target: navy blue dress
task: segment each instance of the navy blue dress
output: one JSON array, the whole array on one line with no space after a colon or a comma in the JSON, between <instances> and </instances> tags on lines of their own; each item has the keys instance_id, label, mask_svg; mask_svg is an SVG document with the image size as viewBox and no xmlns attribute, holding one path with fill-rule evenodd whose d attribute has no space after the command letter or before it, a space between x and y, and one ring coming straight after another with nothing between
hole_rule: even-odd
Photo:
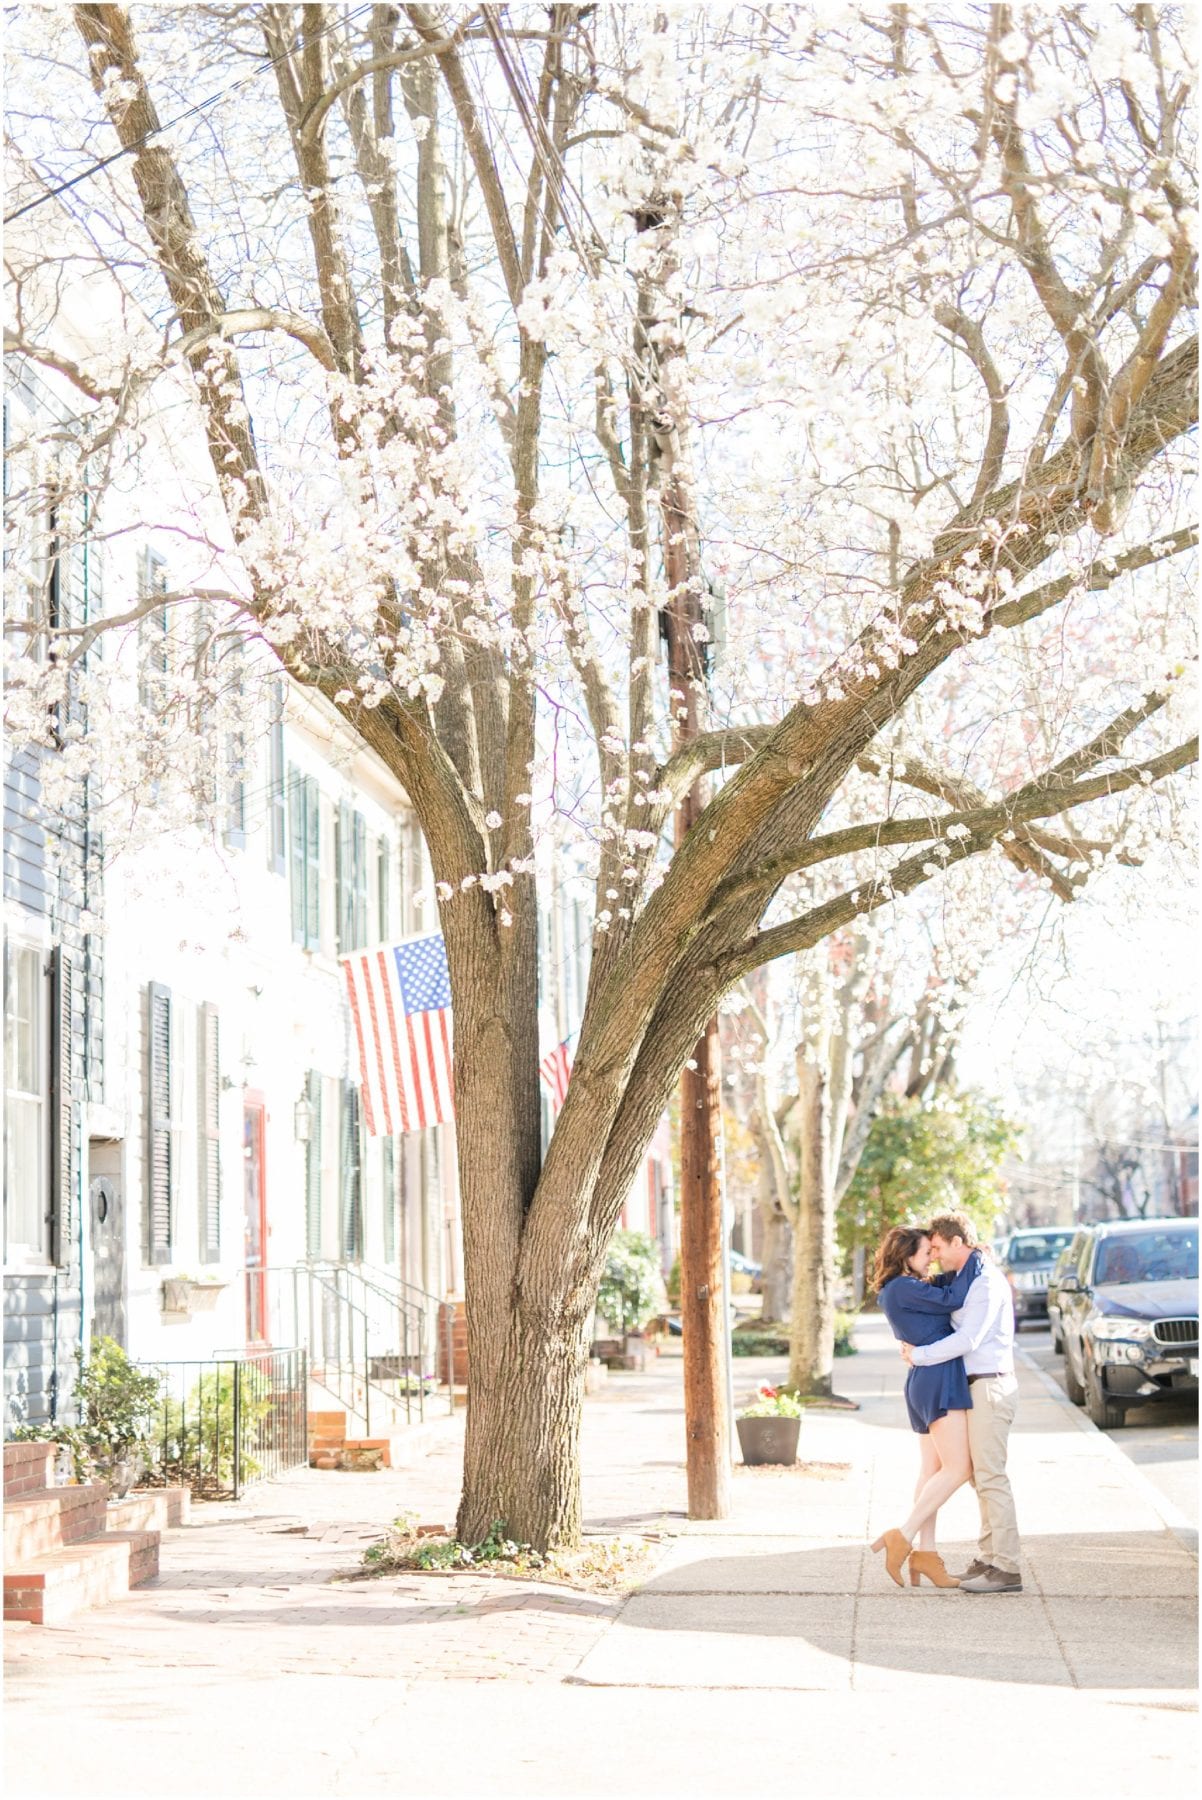
<instances>
[{"instance_id":1,"label":"navy blue dress","mask_svg":"<svg viewBox=\"0 0 1202 1800\"><path fill-rule=\"evenodd\" d=\"M960 1271L950 1280L942 1277L932 1284L911 1275L900 1275L885 1283L878 1293L878 1303L898 1340L914 1345L930 1345L952 1334L954 1329L949 1314L963 1307L969 1288L984 1268L981 1252L973 1251ZM910 1367L904 1390L911 1426L916 1433L927 1434L931 1423L953 1410L971 1410L972 1400L963 1358L958 1356L927 1367Z\"/></svg>"}]
</instances>

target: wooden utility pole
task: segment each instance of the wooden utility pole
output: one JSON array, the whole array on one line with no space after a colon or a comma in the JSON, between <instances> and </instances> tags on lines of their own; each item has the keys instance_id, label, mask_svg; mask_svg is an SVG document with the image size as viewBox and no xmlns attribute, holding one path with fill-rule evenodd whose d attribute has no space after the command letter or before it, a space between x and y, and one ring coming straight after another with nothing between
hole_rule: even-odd
<instances>
[{"instance_id":1,"label":"wooden utility pole","mask_svg":"<svg viewBox=\"0 0 1202 1800\"><path fill-rule=\"evenodd\" d=\"M681 1081L681 1303L687 1449L688 1515L696 1519L722 1519L730 1514L731 1456L726 1360L730 1353L725 1273L720 1043L717 1017L709 1021ZM704 728L708 652L693 627L703 624L701 565L680 466L671 469L661 491L665 573L669 594L666 618L672 715L676 745L689 741ZM705 782L699 778L676 813L676 843L681 844L705 807Z\"/></svg>"}]
</instances>

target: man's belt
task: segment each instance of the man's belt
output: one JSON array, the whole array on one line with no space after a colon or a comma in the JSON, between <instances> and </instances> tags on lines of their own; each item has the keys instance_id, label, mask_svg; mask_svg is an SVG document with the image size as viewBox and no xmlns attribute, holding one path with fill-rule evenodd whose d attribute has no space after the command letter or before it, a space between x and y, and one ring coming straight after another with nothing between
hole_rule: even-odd
<instances>
[{"instance_id":1,"label":"man's belt","mask_svg":"<svg viewBox=\"0 0 1202 1800\"><path fill-rule=\"evenodd\" d=\"M977 1381L1001 1378L1004 1378L1012 1373L1012 1371L993 1371L989 1372L976 1373L968 1375L968 1383L970 1385Z\"/></svg>"}]
</instances>

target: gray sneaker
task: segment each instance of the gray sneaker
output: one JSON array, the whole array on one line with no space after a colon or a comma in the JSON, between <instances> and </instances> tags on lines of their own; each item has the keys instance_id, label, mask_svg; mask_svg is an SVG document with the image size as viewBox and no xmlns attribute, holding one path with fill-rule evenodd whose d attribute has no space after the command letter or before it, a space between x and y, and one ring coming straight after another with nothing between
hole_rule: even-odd
<instances>
[{"instance_id":1,"label":"gray sneaker","mask_svg":"<svg viewBox=\"0 0 1202 1800\"><path fill-rule=\"evenodd\" d=\"M991 1568L990 1564L979 1558L974 1558L967 1569L956 1578L963 1584L966 1581L974 1579L987 1573Z\"/></svg>"},{"instance_id":2,"label":"gray sneaker","mask_svg":"<svg viewBox=\"0 0 1202 1800\"><path fill-rule=\"evenodd\" d=\"M969 1593L1020 1593L1024 1590L1021 1577L1017 1572L1006 1572L990 1565L983 1573L961 1582L961 1591Z\"/></svg>"}]
</instances>

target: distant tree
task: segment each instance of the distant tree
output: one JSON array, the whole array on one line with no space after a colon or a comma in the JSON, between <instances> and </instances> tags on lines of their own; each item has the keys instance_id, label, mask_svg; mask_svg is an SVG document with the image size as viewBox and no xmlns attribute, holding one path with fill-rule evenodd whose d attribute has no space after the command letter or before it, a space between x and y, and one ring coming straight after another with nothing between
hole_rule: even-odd
<instances>
[{"instance_id":1,"label":"distant tree","mask_svg":"<svg viewBox=\"0 0 1202 1800\"><path fill-rule=\"evenodd\" d=\"M989 1234L996 1214L1004 1207L1005 1186L1000 1173L1003 1160L1017 1145L1019 1131L994 1099L973 1090L959 1092L944 1090L925 1098L887 1097L872 1126L838 1221L839 1247L848 1265L858 1244L870 1248L894 1225L926 1220L934 1211L953 1206L968 1213L984 1236Z\"/></svg>"}]
</instances>

